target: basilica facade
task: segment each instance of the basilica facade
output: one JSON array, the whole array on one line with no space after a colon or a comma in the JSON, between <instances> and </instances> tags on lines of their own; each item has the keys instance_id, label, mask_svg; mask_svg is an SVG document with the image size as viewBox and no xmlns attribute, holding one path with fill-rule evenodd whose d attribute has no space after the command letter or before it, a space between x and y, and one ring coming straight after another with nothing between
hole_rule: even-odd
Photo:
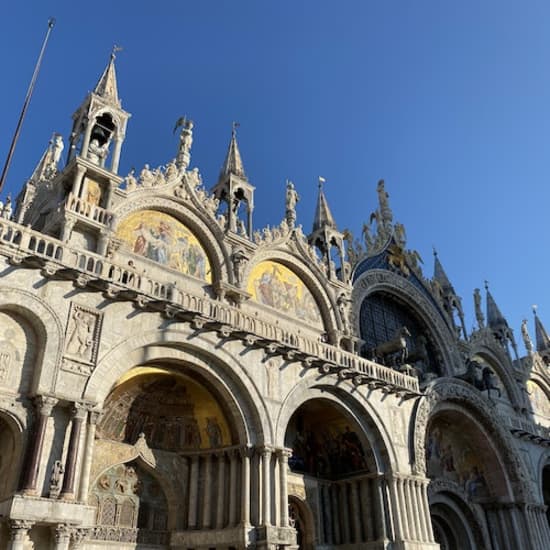
<instances>
[{"instance_id":1,"label":"basilica facade","mask_svg":"<svg viewBox=\"0 0 550 550\"><path fill-rule=\"evenodd\" d=\"M254 188L245 171L234 128L217 183L206 188L191 162L193 123L184 117L176 123L180 136L177 155L164 166L119 175L118 168L129 116L120 103L113 56L95 87L75 113L70 137L55 136L12 206L7 200L0 219L0 549L45 549L311 550L346 549L544 550L550 548L548 505L550 501L550 340L536 312L533 342L523 322L520 347L489 289L475 291L472 306L478 326L468 333L462 303L436 254L432 278L423 273L421 256L407 245L405 228L395 220L383 180L376 188L378 206L358 238L336 226L320 182L312 231L306 233L296 220L297 191L290 181L280 203L287 205L279 226L253 227Z\"/></svg>"}]
</instances>

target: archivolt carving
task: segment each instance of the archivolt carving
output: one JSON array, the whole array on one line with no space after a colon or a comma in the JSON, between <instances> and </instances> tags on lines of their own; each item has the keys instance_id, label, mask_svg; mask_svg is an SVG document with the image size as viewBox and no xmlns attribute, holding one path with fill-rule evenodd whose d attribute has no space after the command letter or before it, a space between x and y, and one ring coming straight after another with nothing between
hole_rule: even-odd
<instances>
[{"instance_id":1,"label":"archivolt carving","mask_svg":"<svg viewBox=\"0 0 550 550\"><path fill-rule=\"evenodd\" d=\"M233 275L228 267L231 263L228 250L212 233L207 224L206 220L189 209L187 205L179 204L168 198L148 196L125 202L114 211L115 219L113 230L115 231L118 223L133 212L143 209L163 211L182 221L197 237L208 253L213 273L213 282L221 280L233 281Z\"/></svg>"},{"instance_id":2,"label":"archivolt carving","mask_svg":"<svg viewBox=\"0 0 550 550\"><path fill-rule=\"evenodd\" d=\"M352 292L352 301L353 307L352 316L357 334L360 334L360 309L363 302L368 296L376 292L385 292L399 297L425 322L436 341L436 346L443 359L442 367L445 373L451 375L459 369L460 359L458 352L452 351L456 349L453 336L449 331L444 321L434 307L423 294L408 281L402 277L382 269L372 269L361 275L354 285Z\"/></svg>"},{"instance_id":3,"label":"archivolt carving","mask_svg":"<svg viewBox=\"0 0 550 550\"><path fill-rule=\"evenodd\" d=\"M512 436L503 426L498 412L495 406L480 395L466 383L455 379L439 379L429 386L425 396L419 400L415 411L414 428L414 436L411 440L413 446L411 450L412 456L412 470L419 475L426 475L425 450L425 440L429 418L433 415L439 405L445 401L455 403L467 409L474 411L479 421L493 439L495 447L499 449L504 463L507 467L507 471L510 481L514 487L514 495L519 499L525 502L533 501L532 490L525 466L515 450L515 446Z\"/></svg>"}]
</instances>

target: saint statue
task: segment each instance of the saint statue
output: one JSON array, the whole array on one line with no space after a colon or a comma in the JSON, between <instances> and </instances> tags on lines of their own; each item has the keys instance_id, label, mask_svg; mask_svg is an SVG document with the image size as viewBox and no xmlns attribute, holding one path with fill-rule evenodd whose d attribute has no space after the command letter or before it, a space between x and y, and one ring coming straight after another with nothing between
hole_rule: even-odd
<instances>
[{"instance_id":1,"label":"saint statue","mask_svg":"<svg viewBox=\"0 0 550 550\"><path fill-rule=\"evenodd\" d=\"M294 227L296 220L296 205L300 198L298 194L295 189L293 182L287 180L286 193L286 219L290 227Z\"/></svg>"},{"instance_id":2,"label":"saint statue","mask_svg":"<svg viewBox=\"0 0 550 550\"><path fill-rule=\"evenodd\" d=\"M527 324L527 320L523 318L521 326L521 332L524 344L526 349L528 353L532 353L533 351L533 346L528 330Z\"/></svg>"},{"instance_id":3,"label":"saint statue","mask_svg":"<svg viewBox=\"0 0 550 550\"><path fill-rule=\"evenodd\" d=\"M474 291L474 298L475 314L479 329L482 329L484 326L484 316L481 309L481 298L480 289L476 288Z\"/></svg>"}]
</instances>

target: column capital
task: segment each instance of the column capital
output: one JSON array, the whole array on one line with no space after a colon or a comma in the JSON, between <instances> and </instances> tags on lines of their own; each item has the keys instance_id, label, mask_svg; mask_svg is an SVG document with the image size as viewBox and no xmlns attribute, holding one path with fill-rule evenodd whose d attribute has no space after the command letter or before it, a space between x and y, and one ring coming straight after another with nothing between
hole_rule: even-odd
<instances>
[{"instance_id":1,"label":"column capital","mask_svg":"<svg viewBox=\"0 0 550 550\"><path fill-rule=\"evenodd\" d=\"M104 412L103 410L97 409L90 407L89 410L89 424L93 425L97 425L102 419Z\"/></svg>"},{"instance_id":2,"label":"column capital","mask_svg":"<svg viewBox=\"0 0 550 550\"><path fill-rule=\"evenodd\" d=\"M276 450L278 457L279 455L280 460L286 463L293 453L292 449L288 448L281 448Z\"/></svg>"},{"instance_id":3,"label":"column capital","mask_svg":"<svg viewBox=\"0 0 550 550\"><path fill-rule=\"evenodd\" d=\"M49 417L52 413L53 409L57 404L59 400L56 398L49 396L39 395L34 398L34 402L38 412L40 415Z\"/></svg>"},{"instance_id":4,"label":"column capital","mask_svg":"<svg viewBox=\"0 0 550 550\"><path fill-rule=\"evenodd\" d=\"M73 402L71 409L71 413L74 420L79 420L81 421L85 419L91 406L87 404L79 402Z\"/></svg>"},{"instance_id":5,"label":"column capital","mask_svg":"<svg viewBox=\"0 0 550 550\"><path fill-rule=\"evenodd\" d=\"M72 527L66 524L59 524L52 527L52 529L56 543L63 543L70 542L73 529Z\"/></svg>"},{"instance_id":6,"label":"column capital","mask_svg":"<svg viewBox=\"0 0 550 550\"><path fill-rule=\"evenodd\" d=\"M239 449L239 451L241 458L250 458L254 455L255 449L252 447L244 446Z\"/></svg>"},{"instance_id":7,"label":"column capital","mask_svg":"<svg viewBox=\"0 0 550 550\"><path fill-rule=\"evenodd\" d=\"M11 541L23 541L26 535L28 530L34 525L34 522L28 520L12 519L10 521L9 519L10 537Z\"/></svg>"}]
</instances>

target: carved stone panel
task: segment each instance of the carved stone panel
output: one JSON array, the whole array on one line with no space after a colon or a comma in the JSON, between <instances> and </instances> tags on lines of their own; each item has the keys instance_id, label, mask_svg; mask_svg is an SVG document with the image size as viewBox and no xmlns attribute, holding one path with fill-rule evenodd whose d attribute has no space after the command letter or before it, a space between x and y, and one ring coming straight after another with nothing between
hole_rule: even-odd
<instances>
[{"instance_id":1,"label":"carved stone panel","mask_svg":"<svg viewBox=\"0 0 550 550\"><path fill-rule=\"evenodd\" d=\"M96 365L100 334L103 318L103 314L97 310L82 306L72 302L70 307L65 338L66 344L62 369L84 375L90 375L93 371Z\"/></svg>"}]
</instances>

